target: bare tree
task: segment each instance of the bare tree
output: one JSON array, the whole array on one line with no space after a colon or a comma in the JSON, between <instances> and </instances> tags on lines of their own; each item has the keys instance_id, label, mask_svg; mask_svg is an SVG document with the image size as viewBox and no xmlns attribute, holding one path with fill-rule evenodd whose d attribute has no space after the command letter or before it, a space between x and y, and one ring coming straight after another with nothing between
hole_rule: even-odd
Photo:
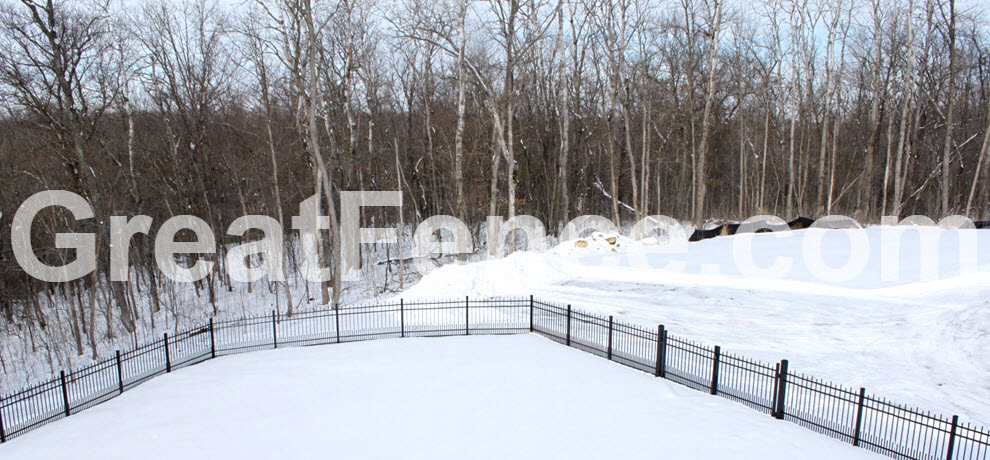
<instances>
[{"instance_id":1,"label":"bare tree","mask_svg":"<svg viewBox=\"0 0 990 460\"><path fill-rule=\"evenodd\" d=\"M880 142L881 119L880 109L882 100L886 94L886 85L882 78L884 57L882 49L883 35L881 0L871 0L872 34L872 59L870 64L872 68L870 90L871 94L869 114L869 139L867 143L864 166L864 186L860 188L861 194L860 204L862 208L864 216L868 217L872 215L874 200L874 177L873 173L876 153Z\"/></svg>"},{"instance_id":2,"label":"bare tree","mask_svg":"<svg viewBox=\"0 0 990 460\"><path fill-rule=\"evenodd\" d=\"M710 0L705 2L707 7L706 24L706 33L709 38L708 70L707 83L705 87L705 103L702 118L702 132L698 153L697 170L698 182L695 194L694 220L696 225L700 225L704 218L704 206L707 189L706 174L706 159L709 147L709 139L711 128L710 116L716 90L714 79L718 62L718 51L720 32L722 25L722 14L723 4L722 0Z\"/></svg>"},{"instance_id":3,"label":"bare tree","mask_svg":"<svg viewBox=\"0 0 990 460\"><path fill-rule=\"evenodd\" d=\"M909 113L915 89L915 50L914 27L914 0L909 0L909 4L905 14L907 23L907 42L908 52L906 60L906 69L904 73L905 81L902 92L902 103L900 120L899 139L894 162L894 192L892 208L893 215L900 217L901 212L904 183L902 171L906 169L904 165L905 144L908 140L907 132Z\"/></svg>"},{"instance_id":4,"label":"bare tree","mask_svg":"<svg viewBox=\"0 0 990 460\"><path fill-rule=\"evenodd\" d=\"M19 7L8 4L1 9L3 39L11 45L0 55L0 83L9 93L5 95L40 119L40 126L52 135L63 155L63 161L83 188L93 207L98 228L96 243L102 257L108 255L106 251L108 211L95 169L90 161L89 146L97 132L99 122L118 96L117 89L112 87L112 70L108 68L106 57L111 56L108 3L104 2L75 6L50 0L43 4L32 0L22 0ZM121 287L111 282L110 287L119 310L121 323L128 332L136 330L132 312ZM109 275L105 264L102 273ZM98 278L94 272L94 286Z\"/></svg>"},{"instance_id":5,"label":"bare tree","mask_svg":"<svg viewBox=\"0 0 990 460\"><path fill-rule=\"evenodd\" d=\"M984 136L981 148L979 153L978 160L974 173L971 187L969 192L965 211L965 215L971 216L972 207L978 184L981 178L981 171L986 157L990 148L990 105L988 103L986 121L987 124L984 130Z\"/></svg>"},{"instance_id":6,"label":"bare tree","mask_svg":"<svg viewBox=\"0 0 990 460\"><path fill-rule=\"evenodd\" d=\"M840 33L839 22L843 12L843 0L835 0L835 3L828 6L832 11L832 19L827 24L827 59L825 65L825 76L827 83L825 98L819 155L816 202L816 214L821 215L825 209L825 200L824 190L826 175L826 155L828 144L829 123L834 100L837 93L836 89L838 77L838 73L834 69L836 56L835 49L837 39Z\"/></svg>"},{"instance_id":7,"label":"bare tree","mask_svg":"<svg viewBox=\"0 0 990 460\"><path fill-rule=\"evenodd\" d=\"M458 10L458 32L460 43L458 47L457 66L457 123L455 143L454 176L456 195L456 206L458 217L464 220L467 214L464 187L464 137L466 110L466 104L467 74L465 66L465 56L467 44L467 33L466 29L467 23L468 0L461 0Z\"/></svg>"},{"instance_id":8,"label":"bare tree","mask_svg":"<svg viewBox=\"0 0 990 460\"><path fill-rule=\"evenodd\" d=\"M246 29L248 51L247 56L252 62L260 91L260 101L264 110L265 138L271 163L272 194L279 224L285 229L285 219L282 204L282 192L279 181L279 162L277 156L275 135L273 129L275 110L271 89L272 77L268 60L269 56L278 53L272 49L275 45L275 41L269 38L265 28L261 23L261 14L251 16L254 20L249 19ZM282 277L286 280L281 282L286 302L286 311L288 316L292 316L294 309L291 289L288 282L289 278L288 269L289 263L287 254L283 254L282 269Z\"/></svg>"},{"instance_id":9,"label":"bare tree","mask_svg":"<svg viewBox=\"0 0 990 460\"><path fill-rule=\"evenodd\" d=\"M942 155L941 168L941 204L940 208L942 215L949 215L951 211L950 204L950 170L953 141L952 137L954 126L954 118L956 94L956 62L957 58L956 43L956 15L955 0L948 0L949 6L949 13L946 19L942 3L939 3L939 11L947 25L948 44L949 50L948 90L945 114L945 137Z\"/></svg>"}]
</instances>

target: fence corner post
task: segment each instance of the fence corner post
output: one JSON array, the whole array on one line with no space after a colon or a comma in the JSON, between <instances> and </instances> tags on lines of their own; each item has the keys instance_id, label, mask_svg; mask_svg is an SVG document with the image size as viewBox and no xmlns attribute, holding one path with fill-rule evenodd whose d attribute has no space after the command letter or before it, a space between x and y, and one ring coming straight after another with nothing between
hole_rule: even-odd
<instances>
[{"instance_id":1,"label":"fence corner post","mask_svg":"<svg viewBox=\"0 0 990 460\"><path fill-rule=\"evenodd\" d=\"M214 325L214 321L212 317L209 320L210 343L211 349L211 359L216 358L216 348L215 344Z\"/></svg>"},{"instance_id":2,"label":"fence corner post","mask_svg":"<svg viewBox=\"0 0 990 460\"><path fill-rule=\"evenodd\" d=\"M61 386L63 399L64 409L64 415L67 417L71 415L68 393L67 388L66 375L63 369L60 373Z\"/></svg>"},{"instance_id":3,"label":"fence corner post","mask_svg":"<svg viewBox=\"0 0 990 460\"><path fill-rule=\"evenodd\" d=\"M470 323L469 312L469 296L465 296L465 335L469 335L470 328L469 327Z\"/></svg>"},{"instance_id":4,"label":"fence corner post","mask_svg":"<svg viewBox=\"0 0 990 460\"><path fill-rule=\"evenodd\" d=\"M720 357L721 353L720 346L716 345L714 348L713 361L711 382L710 391L710 395L717 395L718 389L718 381L720 362Z\"/></svg>"},{"instance_id":5,"label":"fence corner post","mask_svg":"<svg viewBox=\"0 0 990 460\"><path fill-rule=\"evenodd\" d=\"M566 346L571 346L571 325L572 309L571 305L567 305L566 334Z\"/></svg>"},{"instance_id":6,"label":"fence corner post","mask_svg":"<svg viewBox=\"0 0 990 460\"><path fill-rule=\"evenodd\" d=\"M405 337L404 314L404 299L400 299L400 337L404 338Z\"/></svg>"},{"instance_id":7,"label":"fence corner post","mask_svg":"<svg viewBox=\"0 0 990 460\"><path fill-rule=\"evenodd\" d=\"M955 447L955 443L957 435L958 421L958 415L953 415L951 424L951 428L947 451L946 460L952 460L953 458Z\"/></svg>"},{"instance_id":8,"label":"fence corner post","mask_svg":"<svg viewBox=\"0 0 990 460\"><path fill-rule=\"evenodd\" d=\"M785 359L780 362L778 377L775 411L774 415L776 419L783 420L785 415L785 406L786 388L788 369L788 360Z\"/></svg>"},{"instance_id":9,"label":"fence corner post","mask_svg":"<svg viewBox=\"0 0 990 460\"><path fill-rule=\"evenodd\" d=\"M853 442L853 446L858 446L860 441L861 430L863 413L864 409L865 395L865 388L861 387L859 392L857 413L855 425L855 429Z\"/></svg>"},{"instance_id":10,"label":"fence corner post","mask_svg":"<svg viewBox=\"0 0 990 460\"><path fill-rule=\"evenodd\" d=\"M171 372L171 364L169 348L168 334L166 332L163 337L164 348L166 364L166 372L169 373Z\"/></svg>"},{"instance_id":11,"label":"fence corner post","mask_svg":"<svg viewBox=\"0 0 990 460\"><path fill-rule=\"evenodd\" d=\"M529 320L530 324L529 329L530 327L530 332L534 332L534 299L533 295L530 295L529 302L530 311Z\"/></svg>"},{"instance_id":12,"label":"fence corner post","mask_svg":"<svg viewBox=\"0 0 990 460\"><path fill-rule=\"evenodd\" d=\"M666 354L666 331L664 325L658 325L657 336L656 362L655 367L655 377L660 377L665 378Z\"/></svg>"},{"instance_id":13,"label":"fence corner post","mask_svg":"<svg viewBox=\"0 0 990 460\"><path fill-rule=\"evenodd\" d=\"M122 372L122 363L120 350L116 350L116 365L118 377L118 386L119 394L122 394L124 391L124 384Z\"/></svg>"},{"instance_id":14,"label":"fence corner post","mask_svg":"<svg viewBox=\"0 0 990 460\"><path fill-rule=\"evenodd\" d=\"M608 321L608 328L607 357L608 361L612 359L612 353L613 331L613 317L614 316L610 315Z\"/></svg>"}]
</instances>

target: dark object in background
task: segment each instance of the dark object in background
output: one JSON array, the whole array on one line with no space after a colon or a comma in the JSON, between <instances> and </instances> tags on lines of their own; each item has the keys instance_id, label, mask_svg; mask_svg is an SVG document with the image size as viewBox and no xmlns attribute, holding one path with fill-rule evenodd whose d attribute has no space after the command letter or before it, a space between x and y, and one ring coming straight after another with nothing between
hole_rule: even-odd
<instances>
[{"instance_id":1,"label":"dark object in background","mask_svg":"<svg viewBox=\"0 0 990 460\"><path fill-rule=\"evenodd\" d=\"M788 222L788 226L793 230L808 229L816 220L806 217L799 217L792 221Z\"/></svg>"},{"instance_id":2,"label":"dark object in background","mask_svg":"<svg viewBox=\"0 0 990 460\"><path fill-rule=\"evenodd\" d=\"M736 223L729 224L724 224L708 230L695 230L690 237L689 241L694 242L716 237L732 235L736 234L740 224Z\"/></svg>"},{"instance_id":3,"label":"dark object in background","mask_svg":"<svg viewBox=\"0 0 990 460\"><path fill-rule=\"evenodd\" d=\"M693 232L688 241L695 242L720 236L735 235L740 227L739 223L722 224L712 229L704 230L698 229ZM788 227L792 230L797 230L809 228L816 220L806 217L799 217L787 223ZM764 233L772 231L770 228L762 227L755 233ZM986 228L990 228L990 221L986 221L987 226ZM984 228L979 226L977 222L977 228Z\"/></svg>"},{"instance_id":4,"label":"dark object in background","mask_svg":"<svg viewBox=\"0 0 990 460\"><path fill-rule=\"evenodd\" d=\"M985 220L987 221L976 221L975 220L974 225L976 229L990 229L990 220Z\"/></svg>"},{"instance_id":5,"label":"dark object in background","mask_svg":"<svg viewBox=\"0 0 990 460\"><path fill-rule=\"evenodd\" d=\"M689 239L690 242L695 242L711 238L722 235L725 227L725 225L721 225L714 228L706 230L696 229L692 234Z\"/></svg>"}]
</instances>

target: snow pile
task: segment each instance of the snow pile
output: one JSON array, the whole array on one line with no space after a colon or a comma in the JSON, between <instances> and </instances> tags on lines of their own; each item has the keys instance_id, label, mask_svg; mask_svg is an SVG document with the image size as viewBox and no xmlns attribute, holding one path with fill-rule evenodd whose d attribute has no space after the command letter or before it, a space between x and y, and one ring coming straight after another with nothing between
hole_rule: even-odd
<instances>
[{"instance_id":1,"label":"snow pile","mask_svg":"<svg viewBox=\"0 0 990 460\"><path fill-rule=\"evenodd\" d=\"M753 459L859 459L882 458L867 451L771 417L734 402L702 393L530 335L502 337L486 336L431 339L401 339L267 351L221 358L159 377L108 402L16 438L0 448L4 458L23 460L66 458L82 460L233 459L368 459L548 459L654 458Z\"/></svg>"},{"instance_id":2,"label":"snow pile","mask_svg":"<svg viewBox=\"0 0 990 460\"><path fill-rule=\"evenodd\" d=\"M462 297L466 295L476 298L527 296L536 288L564 281L569 278L565 262L559 255L530 252L516 252L506 257L467 264L448 264L433 270L426 276L430 281L418 283L397 295L405 299L432 299Z\"/></svg>"},{"instance_id":3,"label":"snow pile","mask_svg":"<svg viewBox=\"0 0 990 460\"><path fill-rule=\"evenodd\" d=\"M587 237L561 243L552 250L558 254L572 254L582 252L619 252L637 248L642 246L645 242L634 241L620 234L614 233L607 234L600 232L594 232Z\"/></svg>"},{"instance_id":4,"label":"snow pile","mask_svg":"<svg viewBox=\"0 0 990 460\"><path fill-rule=\"evenodd\" d=\"M528 295L653 328L662 323L675 335L722 346L724 350L770 363L789 358L791 369L854 388L866 387L868 391L904 403L990 427L990 362L985 358L990 342L990 231L908 227L890 228L871 227L864 230L808 230L720 237L686 245L686 252L671 251L672 244L649 244L616 237L619 248L613 252L609 234L591 235L586 248L577 248L572 240L544 253L523 252L501 259L439 269L399 296L455 298ZM786 272L770 274L769 266L790 261ZM815 275L822 265L830 271L830 280ZM860 256L860 268L848 264ZM896 247L883 246L892 241L900 242Z\"/></svg>"}]
</instances>

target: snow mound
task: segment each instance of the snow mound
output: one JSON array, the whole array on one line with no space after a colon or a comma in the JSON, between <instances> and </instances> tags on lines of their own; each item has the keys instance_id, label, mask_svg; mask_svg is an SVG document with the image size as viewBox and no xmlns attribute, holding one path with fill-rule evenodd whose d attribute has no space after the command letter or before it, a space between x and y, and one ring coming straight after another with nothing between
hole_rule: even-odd
<instances>
[{"instance_id":1,"label":"snow mound","mask_svg":"<svg viewBox=\"0 0 990 460\"><path fill-rule=\"evenodd\" d=\"M535 297L652 328L661 323L677 334L767 362L789 359L794 370L855 388L863 387L898 402L949 415L956 414L979 425L990 426L990 362L986 358L990 336L990 231L910 227L871 227L861 230L807 230L727 236L686 244L683 252L671 251L673 243L660 239L634 241L616 234L599 234L564 242L545 252L519 252L503 259L442 267L399 296L425 298L504 297ZM824 279L815 274L823 265L833 279ZM777 265L789 267L778 274L771 268Z\"/></svg>"},{"instance_id":2,"label":"snow mound","mask_svg":"<svg viewBox=\"0 0 990 460\"><path fill-rule=\"evenodd\" d=\"M417 284L402 292L400 296L405 299L431 299L460 297L467 295L476 298L529 296L535 288L565 281L570 278L565 261L558 255L525 251L514 253L506 257L467 264L451 264L440 267L425 275Z\"/></svg>"},{"instance_id":3,"label":"snow mound","mask_svg":"<svg viewBox=\"0 0 990 460\"><path fill-rule=\"evenodd\" d=\"M572 254L576 252L618 252L627 250L641 245L641 243L632 240L620 234L614 233L607 234L600 232L594 232L587 237L561 243L553 249L556 254Z\"/></svg>"},{"instance_id":4,"label":"snow mound","mask_svg":"<svg viewBox=\"0 0 990 460\"><path fill-rule=\"evenodd\" d=\"M554 254L579 256L598 253L624 253L648 251L653 248L671 243L670 231L665 229L662 235L648 237L636 240L617 233L610 233L594 232L587 237L563 242L549 251Z\"/></svg>"}]
</instances>

